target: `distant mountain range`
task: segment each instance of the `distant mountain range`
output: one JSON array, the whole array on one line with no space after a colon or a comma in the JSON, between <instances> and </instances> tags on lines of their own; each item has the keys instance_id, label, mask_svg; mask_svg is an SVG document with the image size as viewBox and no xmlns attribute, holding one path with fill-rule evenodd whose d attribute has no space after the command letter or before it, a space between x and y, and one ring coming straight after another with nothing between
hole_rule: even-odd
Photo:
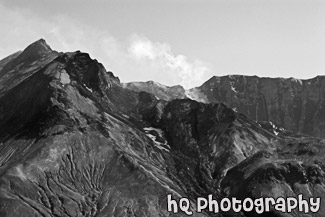
<instances>
[{"instance_id":1,"label":"distant mountain range","mask_svg":"<svg viewBox=\"0 0 325 217\"><path fill-rule=\"evenodd\" d=\"M325 200L325 140L321 138L324 131L324 76L308 80L235 76L214 77L199 87L187 90L179 86L169 87L153 82L136 82L124 84L113 73L106 70L101 63L91 58L89 54L78 51L65 53L53 51L42 38L28 46L24 51L16 53L0 61L0 217L69 217L76 216L99 217L188 216L182 212L175 214L167 211L167 194L172 194L173 198L189 198L192 203L193 216L242 217L325 216L325 205L316 213L306 213L295 210L290 213L283 213L271 207L271 211L260 214L253 211L211 213L207 211L200 213L195 210L196 198L212 194L218 202L225 197L247 198L274 197L318 197Z\"/></svg>"},{"instance_id":2,"label":"distant mountain range","mask_svg":"<svg viewBox=\"0 0 325 217\"><path fill-rule=\"evenodd\" d=\"M312 79L304 80L289 78L262 78L255 76L230 75L220 77L214 76L199 87L186 90L180 86L169 87L151 81L147 82L133 82L124 84L125 87L136 91L145 91L153 94L161 99L167 100L187 98L207 103L222 103L234 109L238 112L247 115L250 119L262 122L270 122L279 127L296 133L325 138L325 76L318 76Z\"/></svg>"}]
</instances>

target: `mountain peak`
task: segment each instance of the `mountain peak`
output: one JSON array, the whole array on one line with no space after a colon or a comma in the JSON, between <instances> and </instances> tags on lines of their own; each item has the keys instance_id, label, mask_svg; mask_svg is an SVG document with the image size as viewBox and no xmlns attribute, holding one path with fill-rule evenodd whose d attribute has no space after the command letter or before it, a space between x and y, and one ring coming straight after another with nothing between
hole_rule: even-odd
<instances>
[{"instance_id":1,"label":"mountain peak","mask_svg":"<svg viewBox=\"0 0 325 217\"><path fill-rule=\"evenodd\" d=\"M15 63L22 62L31 62L40 60L44 58L45 58L51 54L57 53L57 52L52 50L43 38L40 39L34 42L25 48L15 61Z\"/></svg>"},{"instance_id":2,"label":"mountain peak","mask_svg":"<svg viewBox=\"0 0 325 217\"><path fill-rule=\"evenodd\" d=\"M51 48L46 42L43 38L42 38L38 40L29 45L24 51L28 51L28 53L32 52L33 54L34 52L41 53L48 53L54 51Z\"/></svg>"},{"instance_id":3,"label":"mountain peak","mask_svg":"<svg viewBox=\"0 0 325 217\"><path fill-rule=\"evenodd\" d=\"M46 42L46 41L42 38L38 40L29 45L21 52L21 51L17 52L17 55L14 55L14 58L12 58L2 66L2 71L1 69L0 77L12 70L21 70L28 65L35 65L39 63L41 63L45 60L50 61L57 57L58 53L50 48L50 47ZM20 65L23 64L24 66Z\"/></svg>"}]
</instances>

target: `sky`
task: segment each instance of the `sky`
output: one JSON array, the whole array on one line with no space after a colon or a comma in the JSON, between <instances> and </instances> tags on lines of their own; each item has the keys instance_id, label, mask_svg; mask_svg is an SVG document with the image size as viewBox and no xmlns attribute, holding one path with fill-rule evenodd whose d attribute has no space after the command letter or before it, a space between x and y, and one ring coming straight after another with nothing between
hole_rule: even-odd
<instances>
[{"instance_id":1,"label":"sky","mask_svg":"<svg viewBox=\"0 0 325 217\"><path fill-rule=\"evenodd\" d=\"M213 76L221 76L231 74L256 75L262 77L290 77L306 79L325 74L325 0L319 0L55 0L0 0L0 59L24 48L40 38L44 38L54 50L66 52L79 50L90 53L91 57L101 61L106 69L113 72L123 82L153 80L169 86L179 84L189 88L200 85Z\"/></svg>"}]
</instances>

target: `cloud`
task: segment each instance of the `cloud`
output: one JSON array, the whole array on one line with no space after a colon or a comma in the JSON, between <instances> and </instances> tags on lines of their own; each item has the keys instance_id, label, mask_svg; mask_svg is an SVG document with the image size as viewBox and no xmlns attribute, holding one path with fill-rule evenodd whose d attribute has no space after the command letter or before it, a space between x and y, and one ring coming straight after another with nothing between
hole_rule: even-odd
<instances>
[{"instance_id":1,"label":"cloud","mask_svg":"<svg viewBox=\"0 0 325 217\"><path fill-rule=\"evenodd\" d=\"M68 16L61 14L44 18L34 14L29 10L21 8L12 9L4 7L0 3L0 12L3 22L0 22L0 28L3 33L0 39L0 59L1 59L19 50L23 49L28 45L41 38L45 39L52 49L63 52L80 50L84 52L88 52L92 57L97 59L105 65L110 70L119 64L121 65L126 58L127 53L121 42L118 40L108 31L84 24Z\"/></svg>"},{"instance_id":2,"label":"cloud","mask_svg":"<svg viewBox=\"0 0 325 217\"><path fill-rule=\"evenodd\" d=\"M209 68L200 61L190 61L185 55L179 54L174 54L171 47L168 43L153 42L147 38L139 35L135 35L131 38L131 42L128 50L130 55L137 61L146 64L150 64L155 67L160 69L160 73L162 73L166 76L169 76L172 80L172 82L180 84L186 88L188 88L196 86L201 85L204 79L209 72Z\"/></svg>"},{"instance_id":3,"label":"cloud","mask_svg":"<svg viewBox=\"0 0 325 217\"><path fill-rule=\"evenodd\" d=\"M26 47L26 46L40 38L44 38L51 47L56 50L65 52L79 50L90 53L91 57L103 63L107 70L113 71L123 82L153 80L168 85L173 85L180 84L187 88L201 85L204 80L204 76L209 70L206 65L199 61L190 61L185 55L179 54L174 54L171 46L167 43L155 42L145 37L135 34L130 36L130 40L122 40L114 36L109 30L87 25L78 21L67 15L58 14L47 17L40 17L28 10L20 8L12 9L4 7L0 3L0 11L1 17L4 22L0 22L0 28L3 33L0 39L0 59Z\"/></svg>"}]
</instances>

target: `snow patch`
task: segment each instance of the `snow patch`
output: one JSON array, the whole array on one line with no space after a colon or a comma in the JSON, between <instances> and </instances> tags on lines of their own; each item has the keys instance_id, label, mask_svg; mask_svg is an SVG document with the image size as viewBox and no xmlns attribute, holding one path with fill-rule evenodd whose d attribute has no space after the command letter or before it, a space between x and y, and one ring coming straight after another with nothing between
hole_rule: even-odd
<instances>
[{"instance_id":1,"label":"snow patch","mask_svg":"<svg viewBox=\"0 0 325 217\"><path fill-rule=\"evenodd\" d=\"M122 114L122 116L128 119L130 118L128 115Z\"/></svg>"},{"instance_id":2,"label":"snow patch","mask_svg":"<svg viewBox=\"0 0 325 217\"><path fill-rule=\"evenodd\" d=\"M93 92L92 89L91 89L85 85L85 87L88 91Z\"/></svg>"},{"instance_id":3,"label":"snow patch","mask_svg":"<svg viewBox=\"0 0 325 217\"><path fill-rule=\"evenodd\" d=\"M278 128L273 122L269 122L269 123L272 127L273 133L277 136L280 132L284 130L284 128Z\"/></svg>"},{"instance_id":4,"label":"snow patch","mask_svg":"<svg viewBox=\"0 0 325 217\"><path fill-rule=\"evenodd\" d=\"M156 128L152 127L146 127L144 128L143 128L146 132L149 131L153 130L158 132L161 137L163 133L161 129Z\"/></svg>"},{"instance_id":5,"label":"snow patch","mask_svg":"<svg viewBox=\"0 0 325 217\"><path fill-rule=\"evenodd\" d=\"M157 141L157 137L156 136L151 134L150 131L154 131L158 133L159 137L164 138L163 133L164 132L160 129L151 127L144 127L146 128L142 128L145 130L146 134L156 145L156 147L160 149L165 151L170 152L170 147L167 143L166 140L164 143Z\"/></svg>"},{"instance_id":6,"label":"snow patch","mask_svg":"<svg viewBox=\"0 0 325 217\"><path fill-rule=\"evenodd\" d=\"M237 93L237 91L234 86L231 86L231 90L236 93Z\"/></svg>"}]
</instances>

